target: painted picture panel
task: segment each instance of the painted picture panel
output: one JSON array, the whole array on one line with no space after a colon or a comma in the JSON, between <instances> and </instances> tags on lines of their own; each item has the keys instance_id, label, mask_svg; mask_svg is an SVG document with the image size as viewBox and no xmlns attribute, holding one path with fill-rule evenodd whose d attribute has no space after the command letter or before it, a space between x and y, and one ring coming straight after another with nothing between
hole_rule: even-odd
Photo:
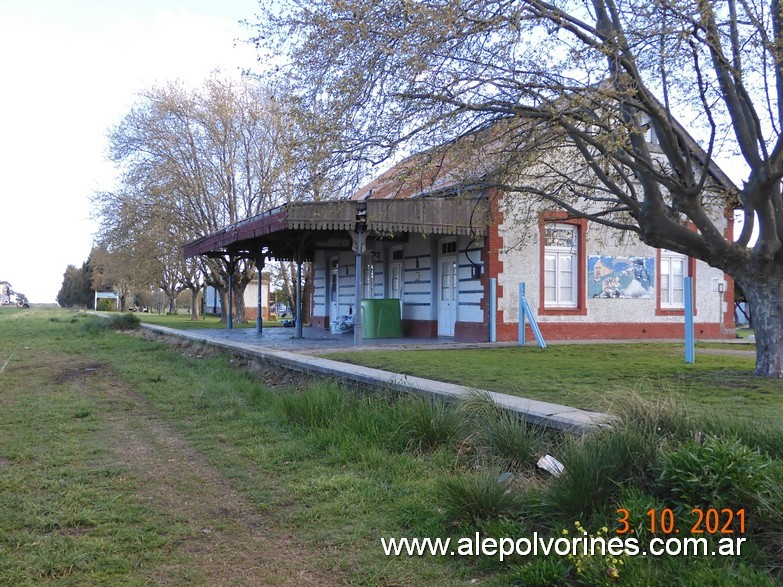
<instances>
[{"instance_id":1,"label":"painted picture panel","mask_svg":"<svg viewBox=\"0 0 783 587\"><path fill-rule=\"evenodd\" d=\"M593 298L619 299L624 298L647 299L654 298L655 290L655 257L619 256L588 256L588 297Z\"/></svg>"}]
</instances>

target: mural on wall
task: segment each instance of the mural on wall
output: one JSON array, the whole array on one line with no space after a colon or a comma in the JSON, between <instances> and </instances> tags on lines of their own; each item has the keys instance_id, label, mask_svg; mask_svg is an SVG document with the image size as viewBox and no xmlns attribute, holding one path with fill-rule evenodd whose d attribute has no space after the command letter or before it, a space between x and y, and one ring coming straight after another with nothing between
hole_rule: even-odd
<instances>
[{"instance_id":1,"label":"mural on wall","mask_svg":"<svg viewBox=\"0 0 783 587\"><path fill-rule=\"evenodd\" d=\"M592 298L626 298L649 299L654 297L655 275L655 259L651 257L621 256L588 256L588 296Z\"/></svg>"}]
</instances>

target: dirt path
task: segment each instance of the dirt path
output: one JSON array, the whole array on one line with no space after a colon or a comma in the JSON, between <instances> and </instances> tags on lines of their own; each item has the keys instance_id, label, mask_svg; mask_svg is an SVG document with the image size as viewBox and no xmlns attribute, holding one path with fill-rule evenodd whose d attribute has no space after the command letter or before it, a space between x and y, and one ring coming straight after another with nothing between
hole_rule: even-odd
<instances>
[{"instance_id":1,"label":"dirt path","mask_svg":"<svg viewBox=\"0 0 783 587\"><path fill-rule=\"evenodd\" d=\"M187 563L171 563L155 569L150 579L162 585L273 586L321 586L342 585L338 576L323 567L323 562L284 532L270 524L269 517L260 512L222 476L175 430L159 418L144 398L112 378L109 371L99 364L69 366L79 376L89 376L91 389L115 445L117 460L132 470L143 482L138 494L155 510L167 512L190 529L172 548L186 554Z\"/></svg>"}]
</instances>

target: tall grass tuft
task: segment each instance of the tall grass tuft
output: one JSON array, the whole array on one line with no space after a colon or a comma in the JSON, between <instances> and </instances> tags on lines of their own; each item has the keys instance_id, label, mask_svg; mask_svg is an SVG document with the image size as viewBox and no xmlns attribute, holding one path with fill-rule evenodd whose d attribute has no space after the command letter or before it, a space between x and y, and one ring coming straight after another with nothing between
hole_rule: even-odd
<instances>
[{"instance_id":1,"label":"tall grass tuft","mask_svg":"<svg viewBox=\"0 0 783 587\"><path fill-rule=\"evenodd\" d=\"M355 436L364 446L371 445L395 452L401 452L407 448L409 441L404 429L406 414L397 402L381 395L373 394L358 396L350 395L339 423L344 435Z\"/></svg>"},{"instance_id":2,"label":"tall grass tuft","mask_svg":"<svg viewBox=\"0 0 783 587\"><path fill-rule=\"evenodd\" d=\"M483 390L471 390L470 394L460 400L458 410L463 421L474 427L483 425L484 422L503 416L504 410L498 405L487 391Z\"/></svg>"},{"instance_id":3,"label":"tall grass tuft","mask_svg":"<svg viewBox=\"0 0 783 587\"><path fill-rule=\"evenodd\" d=\"M288 394L280 395L279 405L286 422L308 427L325 427L334 423L344 412L348 403L348 398L345 392L334 384L323 382L315 382L301 391Z\"/></svg>"},{"instance_id":4,"label":"tall grass tuft","mask_svg":"<svg viewBox=\"0 0 783 587\"><path fill-rule=\"evenodd\" d=\"M435 487L436 497L445 514L447 520L454 524L470 523L475 524L485 520L496 518L511 518L517 516L522 502L519 494L511 488L510 482L499 480L497 471L482 471L439 480Z\"/></svg>"},{"instance_id":5,"label":"tall grass tuft","mask_svg":"<svg viewBox=\"0 0 783 587\"><path fill-rule=\"evenodd\" d=\"M783 460L783 427L778 419L774 418L764 419L755 418L751 420L739 418L736 414L715 414L702 420L703 432L708 436L716 436L721 438L741 440L745 445L762 453L773 459Z\"/></svg>"},{"instance_id":6,"label":"tall grass tuft","mask_svg":"<svg viewBox=\"0 0 783 587\"><path fill-rule=\"evenodd\" d=\"M414 449L422 451L430 451L453 443L460 431L461 421L460 415L453 404L440 399L433 399L417 396L409 396L400 401L399 407L404 414L404 421L402 425L406 436Z\"/></svg>"},{"instance_id":7,"label":"tall grass tuft","mask_svg":"<svg viewBox=\"0 0 783 587\"><path fill-rule=\"evenodd\" d=\"M692 437L694 424L683 402L674 394L657 395L651 399L645 398L636 391L623 391L612 394L608 411L617 418L613 426L635 431L637 434L649 437L655 437L663 441L677 443Z\"/></svg>"},{"instance_id":8,"label":"tall grass tuft","mask_svg":"<svg viewBox=\"0 0 783 587\"><path fill-rule=\"evenodd\" d=\"M560 451L560 459L565 467L564 473L552 479L541 495L541 504L547 512L557 512L567 519L589 517L600 512L617 497L621 485L632 482L645 486L652 482L652 467L658 453L655 440L644 434L637 434L630 428L621 427L592 433L579 437L566 438Z\"/></svg>"},{"instance_id":9,"label":"tall grass tuft","mask_svg":"<svg viewBox=\"0 0 783 587\"><path fill-rule=\"evenodd\" d=\"M488 420L479 432L480 441L491 458L505 468L532 468L546 445L546 438L542 428L528 425L523 419L511 414L501 414L500 416Z\"/></svg>"}]
</instances>

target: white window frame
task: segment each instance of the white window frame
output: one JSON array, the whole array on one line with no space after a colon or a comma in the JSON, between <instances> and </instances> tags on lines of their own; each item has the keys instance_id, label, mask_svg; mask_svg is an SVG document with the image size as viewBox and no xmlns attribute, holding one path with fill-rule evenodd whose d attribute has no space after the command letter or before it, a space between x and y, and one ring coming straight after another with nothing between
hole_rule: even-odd
<instances>
[{"instance_id":1,"label":"white window frame","mask_svg":"<svg viewBox=\"0 0 783 587\"><path fill-rule=\"evenodd\" d=\"M374 265L372 257L371 255L365 262L363 274L363 286L362 290L364 299L373 299L375 296L375 284Z\"/></svg>"},{"instance_id":2,"label":"white window frame","mask_svg":"<svg viewBox=\"0 0 783 587\"><path fill-rule=\"evenodd\" d=\"M685 296L684 287L684 281L688 274L688 257L681 254L669 251L661 251L660 260L659 277L660 307L663 309L684 309L684 300ZM681 270L680 273L675 272L678 266ZM676 298L679 292L679 300Z\"/></svg>"},{"instance_id":3,"label":"white window frame","mask_svg":"<svg viewBox=\"0 0 783 587\"><path fill-rule=\"evenodd\" d=\"M579 274L578 261L578 252L579 238L577 226L571 224L553 223L545 226L544 275L543 293L544 297L544 307L551 308L576 308L578 304L578 278ZM570 285L571 297L566 300L564 295L567 285ZM558 231L559 237L556 242L552 242L552 231Z\"/></svg>"}]
</instances>

